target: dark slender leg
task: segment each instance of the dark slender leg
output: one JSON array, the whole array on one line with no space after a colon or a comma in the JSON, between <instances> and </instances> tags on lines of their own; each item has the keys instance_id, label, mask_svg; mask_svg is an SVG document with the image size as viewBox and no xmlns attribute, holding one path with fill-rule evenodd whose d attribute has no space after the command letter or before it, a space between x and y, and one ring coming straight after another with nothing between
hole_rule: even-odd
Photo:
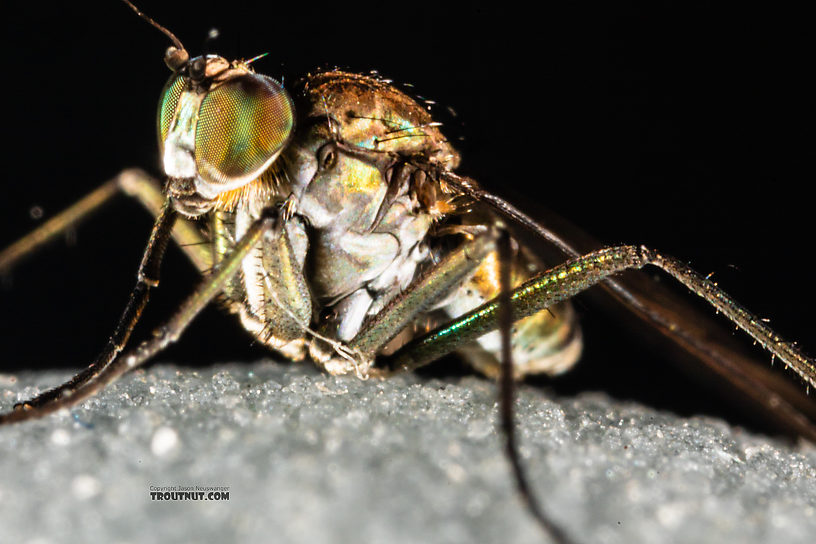
<instances>
[{"instance_id":1,"label":"dark slender leg","mask_svg":"<svg viewBox=\"0 0 816 544\"><path fill-rule=\"evenodd\" d=\"M111 358L109 363L88 374L83 373L61 386L17 407L14 411L0 415L0 425L38 418L66 407L72 406L93 395L127 371L138 366L176 340L196 315L219 293L223 286L238 270L243 259L260 239L266 229L270 228L274 221L273 217L263 217L254 223L229 256L224 259L209 277L205 279L169 321L154 332L153 338L143 342L136 348L118 358L114 358L117 352L107 348L102 354ZM145 278L155 278L159 262L150 243L140 270L145 272ZM166 214L161 215L150 241L165 244L169 238L170 226L164 218ZM140 285L149 286L150 281L144 281L140 272ZM126 330L125 340L130 331ZM154 234L161 231L161 236Z\"/></svg>"},{"instance_id":2,"label":"dark slender leg","mask_svg":"<svg viewBox=\"0 0 816 544\"><path fill-rule=\"evenodd\" d=\"M66 383L45 392L30 400L15 406L15 410L24 411L38 408L54 401L93 378L113 361L126 344L148 301L151 288L158 285L160 264L167 245L176 215L168 201L158 216L152 231L139 268L136 285L132 291L125 309L108 341L93 363Z\"/></svg>"},{"instance_id":3,"label":"dark slender leg","mask_svg":"<svg viewBox=\"0 0 816 544\"><path fill-rule=\"evenodd\" d=\"M94 362L67 382L20 405L22 409L43 405L90 380L115 358L125 345L148 300L150 289L158 285L160 262L171 233L173 237L197 268L203 272L211 267L210 253L201 234L193 224L185 220L179 220L170 207L157 182L141 170L132 169L124 171L10 246L0 252L0 272L7 271L65 231L91 216L93 212L110 202L115 195L122 193L137 199L156 219L149 241L139 268L137 284L132 291L126 307L114 331L100 354Z\"/></svg>"},{"instance_id":4,"label":"dark slender leg","mask_svg":"<svg viewBox=\"0 0 816 544\"><path fill-rule=\"evenodd\" d=\"M514 366L512 356L512 326L515 319L512 301L511 270L512 253L509 234L503 230L497 242L500 265L500 282L501 290L497 300L498 305L497 312L498 323L501 336L501 371L499 381L499 396L501 428L505 437L505 446L520 496L530 511L548 535L552 536L559 544L567 544L571 542L561 528L551 520L539 503L531 489L521 461L516 439L514 416Z\"/></svg>"}]
</instances>

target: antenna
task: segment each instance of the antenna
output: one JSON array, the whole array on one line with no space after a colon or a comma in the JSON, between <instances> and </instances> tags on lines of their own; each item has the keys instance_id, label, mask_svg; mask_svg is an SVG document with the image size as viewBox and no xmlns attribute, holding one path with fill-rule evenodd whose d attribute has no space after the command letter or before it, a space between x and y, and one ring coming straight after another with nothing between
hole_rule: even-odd
<instances>
[{"instance_id":1,"label":"antenna","mask_svg":"<svg viewBox=\"0 0 816 544\"><path fill-rule=\"evenodd\" d=\"M174 45L168 48L165 54L165 62L171 70L176 71L186 64L189 59L189 55L178 38L170 31L139 10L133 3L128 0L121 0L127 5L141 18L160 31L168 37L172 41Z\"/></svg>"}]
</instances>

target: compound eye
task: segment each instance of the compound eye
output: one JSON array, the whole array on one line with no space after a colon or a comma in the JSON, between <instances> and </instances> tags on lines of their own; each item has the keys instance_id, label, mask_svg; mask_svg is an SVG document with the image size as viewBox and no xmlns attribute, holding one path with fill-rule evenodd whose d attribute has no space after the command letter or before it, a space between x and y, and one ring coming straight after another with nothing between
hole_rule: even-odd
<instances>
[{"instance_id":1,"label":"compound eye","mask_svg":"<svg viewBox=\"0 0 816 544\"><path fill-rule=\"evenodd\" d=\"M195 137L195 156L199 174L210 183L233 185L250 181L258 176L276 157L288 140L293 130L294 112L290 97L278 82L268 77L249 73L229 80L208 93L201 103Z\"/></svg>"},{"instance_id":2,"label":"compound eye","mask_svg":"<svg viewBox=\"0 0 816 544\"><path fill-rule=\"evenodd\" d=\"M180 97L185 88L187 78L180 75L174 74L167 82L162 92L159 104L157 124L159 141L161 146L166 138L175 117L176 111Z\"/></svg>"}]
</instances>

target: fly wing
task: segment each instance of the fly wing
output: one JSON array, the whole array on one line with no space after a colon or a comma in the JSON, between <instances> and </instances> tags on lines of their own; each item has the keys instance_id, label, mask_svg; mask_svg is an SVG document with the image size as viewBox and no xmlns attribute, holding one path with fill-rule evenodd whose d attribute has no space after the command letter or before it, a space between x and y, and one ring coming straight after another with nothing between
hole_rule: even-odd
<instances>
[{"instance_id":1,"label":"fly wing","mask_svg":"<svg viewBox=\"0 0 816 544\"><path fill-rule=\"evenodd\" d=\"M600 288L590 289L582 300L619 321L628 321L634 330L644 334L687 371L719 386L723 396L732 398L755 418L785 434L816 440L816 402L806 394L805 387L795 382L792 376L772 367L768 356L758 347L751 348L746 342L730 334L728 327L721 318L696 306L694 298L687 294L680 294L656 281L646 272L633 270L602 283ZM471 180L447 172L440 175L447 184L493 209L513 223L511 229L516 238L530 244L549 263L557 262L603 248L602 244L576 226L552 213L538 210L537 217L546 217L546 222L535 221L505 201L481 189Z\"/></svg>"},{"instance_id":2,"label":"fly wing","mask_svg":"<svg viewBox=\"0 0 816 544\"><path fill-rule=\"evenodd\" d=\"M758 347L751 349L743 339L731 334L728 326L717 316L696 305L690 295L678 293L654 279L649 273L642 271L629 271L619 277L601 284L602 289L592 289L587 293L586 302L619 320L626 319L634 328L651 335L654 341L675 359L684 364L690 372L708 380L713 380L723 387L723 394L741 403L756 416L783 432L816 440L816 404L790 376L770 366L770 358ZM545 228L556 234L559 239L576 253L583 254L604 246L576 226L552 213L548 213ZM550 246L546 253L566 255L564 251Z\"/></svg>"}]
</instances>

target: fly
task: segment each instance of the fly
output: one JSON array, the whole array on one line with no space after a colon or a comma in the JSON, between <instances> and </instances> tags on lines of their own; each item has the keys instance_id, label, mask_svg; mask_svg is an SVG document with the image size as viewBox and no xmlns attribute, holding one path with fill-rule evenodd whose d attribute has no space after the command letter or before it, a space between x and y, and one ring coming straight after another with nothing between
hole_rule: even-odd
<instances>
[{"instance_id":1,"label":"fly","mask_svg":"<svg viewBox=\"0 0 816 544\"><path fill-rule=\"evenodd\" d=\"M521 497L546 530L562 543L570 540L540 508L525 479L513 433L512 400L514 379L537 373L556 374L567 371L580 356L583 341L569 298L596 284L661 331L670 331L682 347L721 370L728 355L686 329L676 303L615 278L620 271L656 266L696 293L785 365L809 387L816 385L816 365L709 280L676 259L644 246L619 246L594 249L583 238L566 238L455 171L460 157L425 108L387 82L373 76L337 71L310 74L290 90L273 78L256 73L248 61L232 61L212 54L191 58L177 38L124 1L173 41L164 59L172 73L160 97L157 130L165 177L161 187L140 171L126 171L0 254L0 270L5 271L48 239L66 230L121 191L139 200L156 218L131 297L109 341L93 364L63 385L17 405L13 411L0 415L0 425L37 418L84 400L174 342L205 306L217 298L260 342L294 360L309 358L328 373L381 377L418 368L450 352L459 352L476 370L500 380L502 424ZM162 255L173 237L205 279L151 339L127 350L129 337L158 281ZM804 434L813 436L813 426L801 417L802 408L773 397L773 410ZM736 373L732 378L761 401L769 392L758 375ZM549 245L568 259L555 267L546 266L529 239Z\"/></svg>"}]
</instances>

